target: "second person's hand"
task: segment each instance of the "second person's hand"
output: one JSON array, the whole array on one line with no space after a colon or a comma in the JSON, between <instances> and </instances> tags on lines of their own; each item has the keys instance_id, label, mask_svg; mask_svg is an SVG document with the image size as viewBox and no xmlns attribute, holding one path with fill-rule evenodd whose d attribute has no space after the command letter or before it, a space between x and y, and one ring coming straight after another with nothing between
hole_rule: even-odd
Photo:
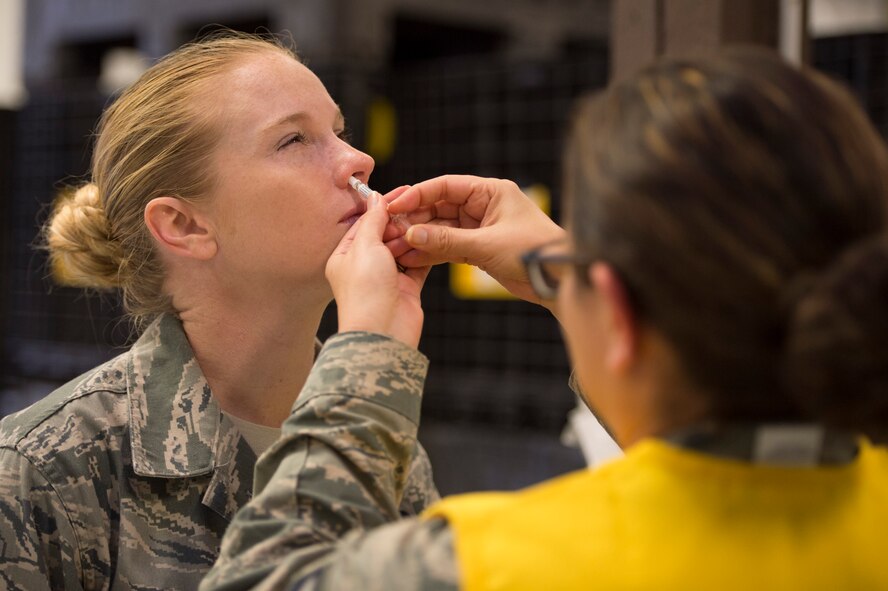
<instances>
[{"instance_id":1,"label":"second person's hand","mask_svg":"<svg viewBox=\"0 0 888 591\"><path fill-rule=\"evenodd\" d=\"M522 299L552 308L555 302L543 302L534 294L520 259L524 252L542 244L566 238L566 232L544 213L512 181L461 175L445 175L413 185L388 204L388 209L391 214L407 213L413 225L404 236L406 244L403 250L414 248L399 257L398 261L406 267L423 266L444 262L463 262L482 268L514 295Z\"/></svg>"}]
</instances>

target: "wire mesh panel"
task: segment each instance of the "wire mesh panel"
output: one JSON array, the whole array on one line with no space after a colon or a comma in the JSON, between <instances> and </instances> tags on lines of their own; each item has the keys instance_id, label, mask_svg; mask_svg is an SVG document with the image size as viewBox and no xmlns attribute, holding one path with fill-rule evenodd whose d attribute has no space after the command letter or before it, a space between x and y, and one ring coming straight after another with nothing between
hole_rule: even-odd
<instances>
[{"instance_id":1,"label":"wire mesh panel","mask_svg":"<svg viewBox=\"0 0 888 591\"><path fill-rule=\"evenodd\" d=\"M888 137L888 32L823 38L815 40L813 44L813 66L848 84L883 135Z\"/></svg>"},{"instance_id":2,"label":"wire mesh panel","mask_svg":"<svg viewBox=\"0 0 888 591\"><path fill-rule=\"evenodd\" d=\"M399 131L395 156L374 173L374 187L384 189L446 173L462 173L511 178L521 184L542 183L553 191L553 216L559 217L559 163L563 135L573 100L584 90L604 84L606 58L603 54L546 63L507 63L497 59L447 61L432 67L405 66L381 79L348 66L319 73L360 132L362 109L374 92L386 93L396 108ZM60 93L36 93L19 118L17 140L19 160L12 217L9 329L5 336L14 371L23 376L68 379L109 357L127 343L128 326L120 320L120 308L114 296L91 297L78 290L54 287L47 277L45 255L32 247L61 179L75 183L87 172L91 133L106 99L92 90ZM462 301L450 294L446 267L434 270L425 289L426 328L421 347L433 361L425 407L430 417L521 427L560 428L575 400L566 385L569 369L556 322L544 309L518 301ZM322 337L335 330L335 312L325 315Z\"/></svg>"},{"instance_id":3,"label":"wire mesh panel","mask_svg":"<svg viewBox=\"0 0 888 591\"><path fill-rule=\"evenodd\" d=\"M20 376L48 379L67 379L109 357L115 345L122 345L126 339L119 324L119 311L115 296L89 297L79 290L54 286L49 277L45 254L39 247L39 229L49 212L54 195L67 184L74 185L80 182L88 170L91 132L106 100L95 92L68 88L63 92L33 91L29 103L19 114L16 130L16 168L12 201L9 207L9 292L7 302L7 329L4 336L10 371Z\"/></svg>"},{"instance_id":4,"label":"wire mesh panel","mask_svg":"<svg viewBox=\"0 0 888 591\"><path fill-rule=\"evenodd\" d=\"M12 191L12 178L15 165L14 127L16 120L16 111L0 109L0 223L2 227L0 231L0 335L7 332L9 291L10 280L9 276L10 216L10 206ZM4 341L0 340L0 376L6 375L9 371L7 364L8 357Z\"/></svg>"},{"instance_id":5,"label":"wire mesh panel","mask_svg":"<svg viewBox=\"0 0 888 591\"><path fill-rule=\"evenodd\" d=\"M572 104L581 92L604 84L606 76L606 53L602 52L562 61L513 63L491 58L457 59L399 69L390 74L388 92L398 115L398 144L391 162L376 169L373 183L380 188L388 188L448 173L457 173L510 178L524 187L538 182L550 188L553 195L553 216L559 218L560 165L562 144ZM451 295L447 268L439 267L432 272L424 289L425 329L420 347L432 361L424 402L424 416L506 426L560 429L567 411L575 402L567 386L569 368L556 320L543 308L518 301L460 300Z\"/></svg>"},{"instance_id":6,"label":"wire mesh panel","mask_svg":"<svg viewBox=\"0 0 888 591\"><path fill-rule=\"evenodd\" d=\"M540 182L551 190L553 218L560 219L560 162L563 139L573 102L582 92L605 84L608 57L602 46L562 59L516 63L492 56L400 64L385 73L363 71L357 66L330 67L318 72L355 130L359 147L363 133L363 109L375 93L383 94L394 104L398 125L397 144L392 160L378 165L371 185L381 190L451 172L513 179L522 187ZM34 248L39 229L61 180L75 184L88 170L91 132L107 99L93 90L69 86L58 92L33 90L28 106L16 116L13 198L7 205L7 264L4 339L7 371L19 377L65 380L107 359L125 345L130 334L115 296L89 297L79 290L55 287L48 281L44 254ZM470 441L451 456L459 459L482 446L450 430L453 422L471 423L494 439L511 428L556 431L575 401L567 386L569 367L556 321L542 308L517 301L459 300L451 294L447 267L439 267L430 275L422 296L427 319L420 348L432 361L424 403L424 417L445 426L429 435L453 447L453 437ZM814 44L814 66L848 82L883 133L888 131L888 33L817 39ZM500 446L485 467L510 454L526 454L517 444ZM335 331L335 307L331 307L321 325L322 338ZM467 464L458 460L451 471L463 475ZM539 462L553 464L554 451Z\"/></svg>"}]
</instances>

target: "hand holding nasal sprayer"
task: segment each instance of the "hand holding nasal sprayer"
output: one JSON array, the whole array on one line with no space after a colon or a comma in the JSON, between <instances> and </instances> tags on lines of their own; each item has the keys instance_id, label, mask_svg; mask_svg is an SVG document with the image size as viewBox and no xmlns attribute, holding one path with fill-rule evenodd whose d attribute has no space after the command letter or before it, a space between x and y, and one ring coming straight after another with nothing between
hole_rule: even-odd
<instances>
[{"instance_id":1,"label":"hand holding nasal sprayer","mask_svg":"<svg viewBox=\"0 0 888 591\"><path fill-rule=\"evenodd\" d=\"M429 267L406 268L398 265L390 246L382 240L391 222L386 199L353 177L348 181L352 188L367 200L367 210L358 222L349 228L327 261L325 273L337 303L339 332L365 331L387 335L412 347L418 346L423 318L419 293L429 271ZM390 192L389 197L403 193L405 186Z\"/></svg>"},{"instance_id":2,"label":"hand holding nasal sprayer","mask_svg":"<svg viewBox=\"0 0 888 591\"><path fill-rule=\"evenodd\" d=\"M369 186L353 176L350 176L348 180L349 185L366 201L374 191ZM411 226L411 225L404 214L396 214L390 216L391 222L406 232Z\"/></svg>"}]
</instances>

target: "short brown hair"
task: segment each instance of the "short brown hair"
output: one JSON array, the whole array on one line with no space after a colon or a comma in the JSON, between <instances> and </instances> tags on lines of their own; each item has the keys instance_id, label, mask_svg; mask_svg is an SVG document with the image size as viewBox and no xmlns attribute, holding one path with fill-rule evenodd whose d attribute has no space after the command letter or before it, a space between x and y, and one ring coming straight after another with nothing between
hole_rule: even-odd
<instances>
[{"instance_id":1,"label":"short brown hair","mask_svg":"<svg viewBox=\"0 0 888 591\"><path fill-rule=\"evenodd\" d=\"M885 238L888 197L888 153L881 138L846 89L811 69L798 70L767 51L737 50L716 57L663 61L581 105L568 144L565 182L571 230L578 250L611 263L624 280L641 318L662 333L674 346L687 374L705 395L713 418L732 420L800 419L810 417L872 434L886 431L888 408L888 253Z\"/></svg>"}]
</instances>

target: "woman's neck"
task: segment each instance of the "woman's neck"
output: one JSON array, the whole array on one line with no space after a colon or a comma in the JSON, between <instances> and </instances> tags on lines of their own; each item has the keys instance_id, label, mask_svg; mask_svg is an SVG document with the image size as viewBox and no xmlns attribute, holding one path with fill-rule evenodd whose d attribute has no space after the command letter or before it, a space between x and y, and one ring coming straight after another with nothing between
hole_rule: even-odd
<instances>
[{"instance_id":1,"label":"woman's neck","mask_svg":"<svg viewBox=\"0 0 888 591\"><path fill-rule=\"evenodd\" d=\"M290 306L285 310L271 306L249 307L245 310L211 301L209 304L179 312L184 329L203 373L223 411L255 424L279 427L286 418L306 379L314 361L316 334L326 303Z\"/></svg>"}]
</instances>

